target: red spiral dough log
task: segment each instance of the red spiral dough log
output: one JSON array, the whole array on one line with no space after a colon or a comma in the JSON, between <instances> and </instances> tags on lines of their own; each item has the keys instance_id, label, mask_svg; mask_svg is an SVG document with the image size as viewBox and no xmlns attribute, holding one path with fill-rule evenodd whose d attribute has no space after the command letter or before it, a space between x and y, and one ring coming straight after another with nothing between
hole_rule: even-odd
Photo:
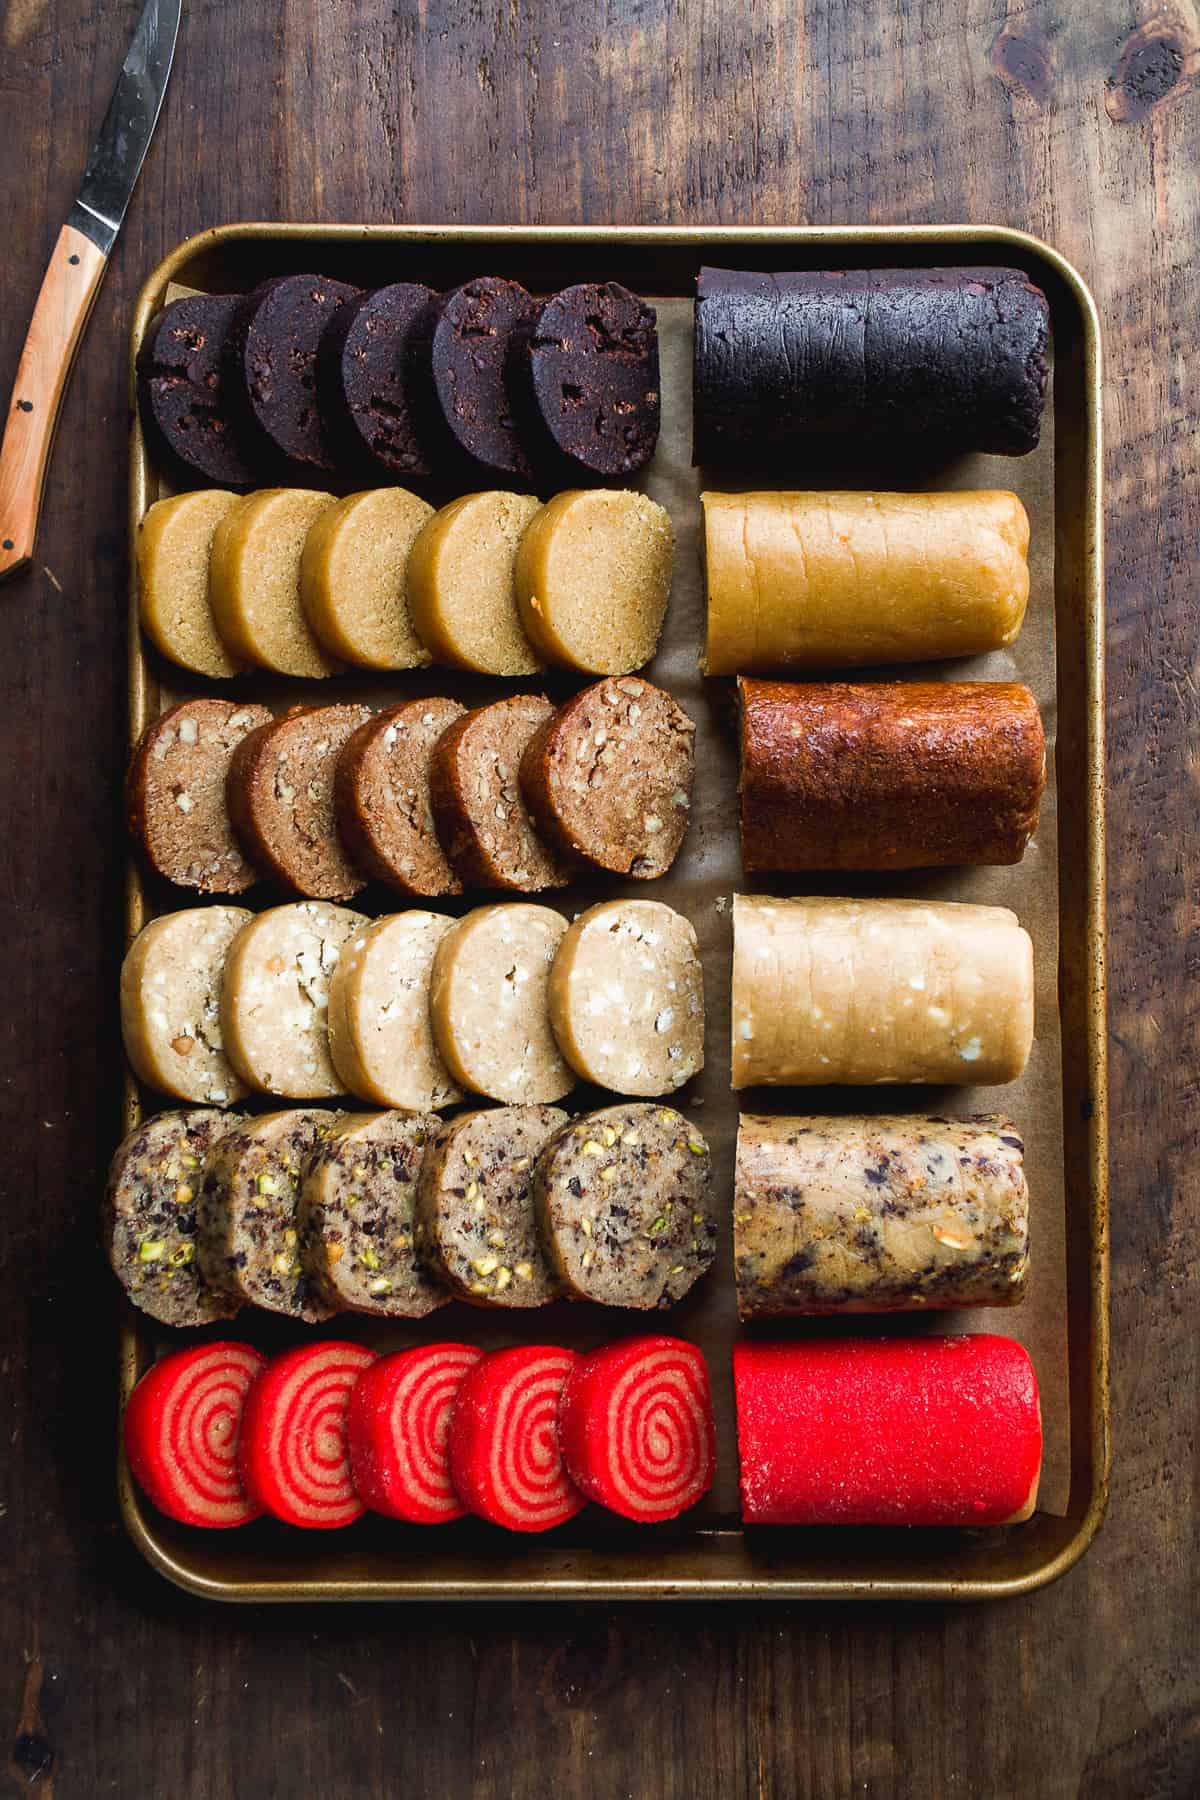
<instances>
[{"instance_id":1,"label":"red spiral dough log","mask_svg":"<svg viewBox=\"0 0 1200 1800\"><path fill-rule=\"evenodd\" d=\"M151 1367L138 1383L125 1409L124 1426L125 1451L134 1478L159 1510L181 1523L212 1528L232 1528L258 1518L263 1508L247 1494L239 1475L237 1456L247 1394L267 1363L250 1345L222 1341L172 1352Z\"/></svg>"},{"instance_id":2,"label":"red spiral dough log","mask_svg":"<svg viewBox=\"0 0 1200 1800\"><path fill-rule=\"evenodd\" d=\"M669 1520L696 1503L713 1483L716 1447L709 1372L702 1352L691 1343L665 1336L650 1336L604 1346L580 1358L565 1383L560 1414L560 1439L564 1462L574 1483L587 1497L628 1518L642 1522Z\"/></svg>"},{"instance_id":3,"label":"red spiral dough log","mask_svg":"<svg viewBox=\"0 0 1200 1800\"><path fill-rule=\"evenodd\" d=\"M765 1525L883 1525L981 1527L1027 1519L1035 1504L1043 1448L1037 1378L1026 1351L1013 1340L987 1333L968 1336L746 1343L734 1346L733 1363L744 1522Z\"/></svg>"},{"instance_id":4,"label":"red spiral dough log","mask_svg":"<svg viewBox=\"0 0 1200 1800\"><path fill-rule=\"evenodd\" d=\"M290 1349L272 1361L251 1390L245 1408L238 1462L246 1492L265 1510L283 1522L312 1529L333 1529L353 1523L365 1510L353 1484L346 1428L348 1406L355 1383L376 1360L374 1353L354 1343L332 1340Z\"/></svg>"},{"instance_id":5,"label":"red spiral dough log","mask_svg":"<svg viewBox=\"0 0 1200 1800\"><path fill-rule=\"evenodd\" d=\"M451 1482L448 1438L451 1416L465 1376L480 1360L483 1353L474 1347L454 1342L417 1347L383 1357L363 1373L351 1395L347 1423L352 1479L364 1506L385 1516L418 1524L446 1523L463 1517L466 1511Z\"/></svg>"},{"instance_id":6,"label":"red spiral dough log","mask_svg":"<svg viewBox=\"0 0 1200 1800\"><path fill-rule=\"evenodd\" d=\"M464 1379L452 1417L450 1432L450 1466L453 1485L469 1512L515 1531L539 1532L561 1524L583 1509L587 1499L572 1483L563 1465L558 1436L558 1419L562 1387L577 1359L574 1352L551 1346L521 1346L486 1354Z\"/></svg>"}]
</instances>

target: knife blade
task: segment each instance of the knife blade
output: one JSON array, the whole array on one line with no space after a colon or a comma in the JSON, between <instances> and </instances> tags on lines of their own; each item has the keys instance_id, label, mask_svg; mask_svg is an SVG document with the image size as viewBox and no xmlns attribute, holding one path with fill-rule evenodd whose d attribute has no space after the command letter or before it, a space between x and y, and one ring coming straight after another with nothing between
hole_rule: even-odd
<instances>
[{"instance_id":1,"label":"knife blade","mask_svg":"<svg viewBox=\"0 0 1200 1800\"><path fill-rule=\"evenodd\" d=\"M18 367L0 451L0 581L27 564L31 557L53 437L69 374L105 268L127 210L162 108L180 22L182 0L146 0L75 200L58 237L39 292Z\"/></svg>"}]
</instances>

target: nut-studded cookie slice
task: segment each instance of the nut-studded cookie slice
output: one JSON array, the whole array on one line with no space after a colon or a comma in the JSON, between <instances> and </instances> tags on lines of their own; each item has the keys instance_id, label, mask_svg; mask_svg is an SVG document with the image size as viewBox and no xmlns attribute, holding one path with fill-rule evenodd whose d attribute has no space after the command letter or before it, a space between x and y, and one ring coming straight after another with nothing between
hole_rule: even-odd
<instances>
[{"instance_id":1,"label":"nut-studded cookie slice","mask_svg":"<svg viewBox=\"0 0 1200 1800\"><path fill-rule=\"evenodd\" d=\"M272 723L272 714L263 706L211 698L186 701L166 711L146 729L134 751L125 783L127 827L155 872L173 883L209 893L241 893L259 879L259 870L246 858L234 834L226 806L226 778L232 754L250 731Z\"/></svg>"},{"instance_id":2,"label":"nut-studded cookie slice","mask_svg":"<svg viewBox=\"0 0 1200 1800\"><path fill-rule=\"evenodd\" d=\"M461 885L437 837L431 805L431 765L435 747L448 728L466 712L460 702L442 697L408 701L379 713L353 732L339 756L335 776L335 805L339 829L355 863L374 879L382 880L413 899L461 893Z\"/></svg>"},{"instance_id":3,"label":"nut-studded cookie slice","mask_svg":"<svg viewBox=\"0 0 1200 1800\"><path fill-rule=\"evenodd\" d=\"M345 1091L328 1052L328 1000L330 979L347 940L369 923L363 915L348 909L312 901L274 908L250 919L231 947L221 997L221 1024L230 1060L246 1082L260 1091L295 1099L329 1098Z\"/></svg>"},{"instance_id":4,"label":"nut-studded cookie slice","mask_svg":"<svg viewBox=\"0 0 1200 1800\"><path fill-rule=\"evenodd\" d=\"M226 1053L220 1011L229 947L254 917L244 908L218 905L192 908L164 915L146 925L131 945L120 971L120 1002L122 1033L127 1056L138 1080L184 1101L223 1106L244 1097L249 1090Z\"/></svg>"},{"instance_id":5,"label":"nut-studded cookie slice","mask_svg":"<svg viewBox=\"0 0 1200 1800\"><path fill-rule=\"evenodd\" d=\"M568 870L538 837L521 794L519 772L523 754L534 735L555 715L552 703L544 695L519 695L473 710L450 727L436 745L431 764L431 800L439 838L464 885L530 893L567 885Z\"/></svg>"},{"instance_id":6,"label":"nut-studded cookie slice","mask_svg":"<svg viewBox=\"0 0 1200 1800\"><path fill-rule=\"evenodd\" d=\"M206 1108L157 1114L138 1125L119 1146L110 1166L104 1206L104 1241L111 1267L134 1305L158 1322L175 1327L199 1326L236 1315L239 1300L210 1286L202 1275L196 1253L197 1205L204 1164L213 1146L241 1121L234 1115Z\"/></svg>"},{"instance_id":7,"label":"nut-studded cookie slice","mask_svg":"<svg viewBox=\"0 0 1200 1800\"><path fill-rule=\"evenodd\" d=\"M364 878L348 858L338 831L335 807L335 771L341 751L352 734L373 717L370 708L360 703L297 710L250 733L238 746L230 762L227 784L229 812L237 831L255 861L289 887L315 900L347 900L364 886Z\"/></svg>"}]
</instances>

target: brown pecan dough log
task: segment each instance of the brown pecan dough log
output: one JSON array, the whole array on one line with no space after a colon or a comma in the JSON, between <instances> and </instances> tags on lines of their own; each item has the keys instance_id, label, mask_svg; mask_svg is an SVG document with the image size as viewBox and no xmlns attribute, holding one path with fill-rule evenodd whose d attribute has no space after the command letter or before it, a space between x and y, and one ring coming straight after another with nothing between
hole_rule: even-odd
<instances>
[{"instance_id":1,"label":"brown pecan dough log","mask_svg":"<svg viewBox=\"0 0 1200 1800\"><path fill-rule=\"evenodd\" d=\"M537 836L520 789L519 774L523 753L536 732L555 716L552 703L543 695L518 695L472 711L451 726L437 744L431 764L431 800L439 838L464 885L531 893L566 885L569 873Z\"/></svg>"},{"instance_id":2,"label":"brown pecan dough log","mask_svg":"<svg viewBox=\"0 0 1200 1800\"><path fill-rule=\"evenodd\" d=\"M207 893L241 894L259 878L258 870L243 853L231 826L226 803L226 777L233 753L249 732L273 722L267 707L211 698L186 701L167 710L145 730L134 751L125 784L126 825L154 871L171 882Z\"/></svg>"},{"instance_id":3,"label":"brown pecan dough log","mask_svg":"<svg viewBox=\"0 0 1200 1800\"><path fill-rule=\"evenodd\" d=\"M339 829L355 863L371 876L415 899L460 893L462 887L438 840L431 805L431 763L436 745L450 725L465 715L461 703L441 696L423 700L413 700L374 715L351 734L338 757L335 775L335 807Z\"/></svg>"},{"instance_id":4,"label":"brown pecan dough log","mask_svg":"<svg viewBox=\"0 0 1200 1800\"><path fill-rule=\"evenodd\" d=\"M739 1121L734 1194L734 1252L739 1314L747 1317L1011 1305L1023 1298L1029 1258L1029 1210L1022 1141L1007 1116L982 1115L960 1119L896 1116L792 1117L743 1115Z\"/></svg>"},{"instance_id":5,"label":"brown pecan dough log","mask_svg":"<svg viewBox=\"0 0 1200 1800\"><path fill-rule=\"evenodd\" d=\"M334 779L338 758L350 735L372 718L371 709L362 703L297 710L248 734L233 753L227 781L228 810L238 833L255 861L287 886L313 900L347 900L364 886L364 877L350 861L339 834L335 809Z\"/></svg>"}]
</instances>

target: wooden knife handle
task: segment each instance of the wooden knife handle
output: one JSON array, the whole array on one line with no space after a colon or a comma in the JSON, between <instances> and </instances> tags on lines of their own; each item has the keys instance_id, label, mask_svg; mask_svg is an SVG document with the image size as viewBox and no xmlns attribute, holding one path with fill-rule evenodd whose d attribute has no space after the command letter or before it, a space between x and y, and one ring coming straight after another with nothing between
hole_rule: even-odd
<instances>
[{"instance_id":1,"label":"wooden knife handle","mask_svg":"<svg viewBox=\"0 0 1200 1800\"><path fill-rule=\"evenodd\" d=\"M42 495L54 433L66 384L106 263L103 253L75 228L65 224L60 231L41 286L20 359L0 451L0 581L24 566L32 556Z\"/></svg>"}]
</instances>

